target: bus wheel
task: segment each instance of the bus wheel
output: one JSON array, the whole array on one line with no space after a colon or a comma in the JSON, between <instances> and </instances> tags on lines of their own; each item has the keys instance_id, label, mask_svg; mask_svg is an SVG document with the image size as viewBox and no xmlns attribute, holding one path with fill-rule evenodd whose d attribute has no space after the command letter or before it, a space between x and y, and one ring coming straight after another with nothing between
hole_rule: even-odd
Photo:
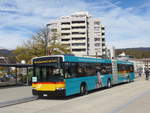
<instances>
[{"instance_id":1,"label":"bus wheel","mask_svg":"<svg viewBox=\"0 0 150 113\"><path fill-rule=\"evenodd\" d=\"M107 84L107 88L111 88L112 87L110 79L108 79Z\"/></svg>"},{"instance_id":2,"label":"bus wheel","mask_svg":"<svg viewBox=\"0 0 150 113\"><path fill-rule=\"evenodd\" d=\"M80 95L86 95L88 93L87 90L87 85L86 84L82 84L80 88Z\"/></svg>"}]
</instances>

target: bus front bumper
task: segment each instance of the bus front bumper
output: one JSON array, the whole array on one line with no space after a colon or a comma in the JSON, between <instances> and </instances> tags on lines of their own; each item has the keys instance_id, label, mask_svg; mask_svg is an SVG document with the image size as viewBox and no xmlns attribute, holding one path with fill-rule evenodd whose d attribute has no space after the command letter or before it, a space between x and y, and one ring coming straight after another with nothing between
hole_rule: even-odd
<instances>
[{"instance_id":1,"label":"bus front bumper","mask_svg":"<svg viewBox=\"0 0 150 113\"><path fill-rule=\"evenodd\" d=\"M66 96L66 90L65 89L63 90L49 91L38 91L34 89L32 89L32 93L33 95L44 96Z\"/></svg>"}]
</instances>

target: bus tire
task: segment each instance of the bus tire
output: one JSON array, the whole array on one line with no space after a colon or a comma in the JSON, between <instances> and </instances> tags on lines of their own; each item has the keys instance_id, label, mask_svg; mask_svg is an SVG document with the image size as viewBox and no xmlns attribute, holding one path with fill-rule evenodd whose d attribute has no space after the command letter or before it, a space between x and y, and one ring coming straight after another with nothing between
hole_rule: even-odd
<instances>
[{"instance_id":1,"label":"bus tire","mask_svg":"<svg viewBox=\"0 0 150 113\"><path fill-rule=\"evenodd\" d=\"M81 84L80 91L80 95L83 95L81 96L86 95L88 94L87 88L87 85L85 84Z\"/></svg>"},{"instance_id":2,"label":"bus tire","mask_svg":"<svg viewBox=\"0 0 150 113\"><path fill-rule=\"evenodd\" d=\"M111 80L109 78L107 81L107 88L111 88L112 87Z\"/></svg>"}]
</instances>

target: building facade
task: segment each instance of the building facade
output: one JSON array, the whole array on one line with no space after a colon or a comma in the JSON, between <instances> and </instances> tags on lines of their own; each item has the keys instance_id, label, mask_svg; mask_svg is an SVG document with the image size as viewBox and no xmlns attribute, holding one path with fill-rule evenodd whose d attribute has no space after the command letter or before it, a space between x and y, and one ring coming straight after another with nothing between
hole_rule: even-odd
<instances>
[{"instance_id":1,"label":"building facade","mask_svg":"<svg viewBox=\"0 0 150 113\"><path fill-rule=\"evenodd\" d=\"M46 25L50 28L51 31L55 31L60 34L60 36L59 40L62 44L67 45L69 46L72 53L78 56L100 56L105 55L106 51L105 53L105 28L101 23L100 19L93 18L88 12L78 12L74 13L69 16L65 16L58 19Z\"/></svg>"},{"instance_id":2,"label":"building facade","mask_svg":"<svg viewBox=\"0 0 150 113\"><path fill-rule=\"evenodd\" d=\"M110 59L116 59L115 54L115 47L110 45L107 45L106 48L106 57Z\"/></svg>"}]
</instances>

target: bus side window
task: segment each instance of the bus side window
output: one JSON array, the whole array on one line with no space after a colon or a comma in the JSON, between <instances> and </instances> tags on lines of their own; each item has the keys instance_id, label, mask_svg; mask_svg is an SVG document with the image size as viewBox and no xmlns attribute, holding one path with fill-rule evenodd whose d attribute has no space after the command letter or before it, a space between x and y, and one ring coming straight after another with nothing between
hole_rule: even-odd
<instances>
[{"instance_id":1,"label":"bus side window","mask_svg":"<svg viewBox=\"0 0 150 113\"><path fill-rule=\"evenodd\" d=\"M123 64L117 64L118 72L120 73L124 71L124 69Z\"/></svg>"},{"instance_id":2,"label":"bus side window","mask_svg":"<svg viewBox=\"0 0 150 113\"><path fill-rule=\"evenodd\" d=\"M96 65L91 63L86 63L86 75L89 76L95 76L96 74Z\"/></svg>"},{"instance_id":3,"label":"bus side window","mask_svg":"<svg viewBox=\"0 0 150 113\"><path fill-rule=\"evenodd\" d=\"M108 64L105 64L106 69L106 73L104 74L112 74L112 67L111 63L106 63Z\"/></svg>"},{"instance_id":4,"label":"bus side window","mask_svg":"<svg viewBox=\"0 0 150 113\"><path fill-rule=\"evenodd\" d=\"M86 64L84 63L79 63L77 69L78 73L77 77L78 75L79 77L82 76L87 76L86 71Z\"/></svg>"},{"instance_id":5,"label":"bus side window","mask_svg":"<svg viewBox=\"0 0 150 113\"><path fill-rule=\"evenodd\" d=\"M104 74L102 72L102 64L100 63L96 63L95 65L95 74L98 74L96 72L100 72L100 75Z\"/></svg>"},{"instance_id":6,"label":"bus side window","mask_svg":"<svg viewBox=\"0 0 150 113\"><path fill-rule=\"evenodd\" d=\"M107 73L106 68L106 64L102 63L101 66L100 74L101 73L103 75Z\"/></svg>"},{"instance_id":7,"label":"bus side window","mask_svg":"<svg viewBox=\"0 0 150 113\"><path fill-rule=\"evenodd\" d=\"M106 68L104 67L102 67L101 72L102 74L106 74Z\"/></svg>"},{"instance_id":8,"label":"bus side window","mask_svg":"<svg viewBox=\"0 0 150 113\"><path fill-rule=\"evenodd\" d=\"M133 65L128 66L130 67L130 72L134 72L134 68Z\"/></svg>"},{"instance_id":9,"label":"bus side window","mask_svg":"<svg viewBox=\"0 0 150 113\"><path fill-rule=\"evenodd\" d=\"M73 78L77 76L77 71L76 73L77 69L77 64L75 63L65 63L65 78Z\"/></svg>"},{"instance_id":10,"label":"bus side window","mask_svg":"<svg viewBox=\"0 0 150 113\"><path fill-rule=\"evenodd\" d=\"M71 76L71 72L69 68L69 63L65 63L64 66L64 74L65 78L70 78Z\"/></svg>"}]
</instances>

